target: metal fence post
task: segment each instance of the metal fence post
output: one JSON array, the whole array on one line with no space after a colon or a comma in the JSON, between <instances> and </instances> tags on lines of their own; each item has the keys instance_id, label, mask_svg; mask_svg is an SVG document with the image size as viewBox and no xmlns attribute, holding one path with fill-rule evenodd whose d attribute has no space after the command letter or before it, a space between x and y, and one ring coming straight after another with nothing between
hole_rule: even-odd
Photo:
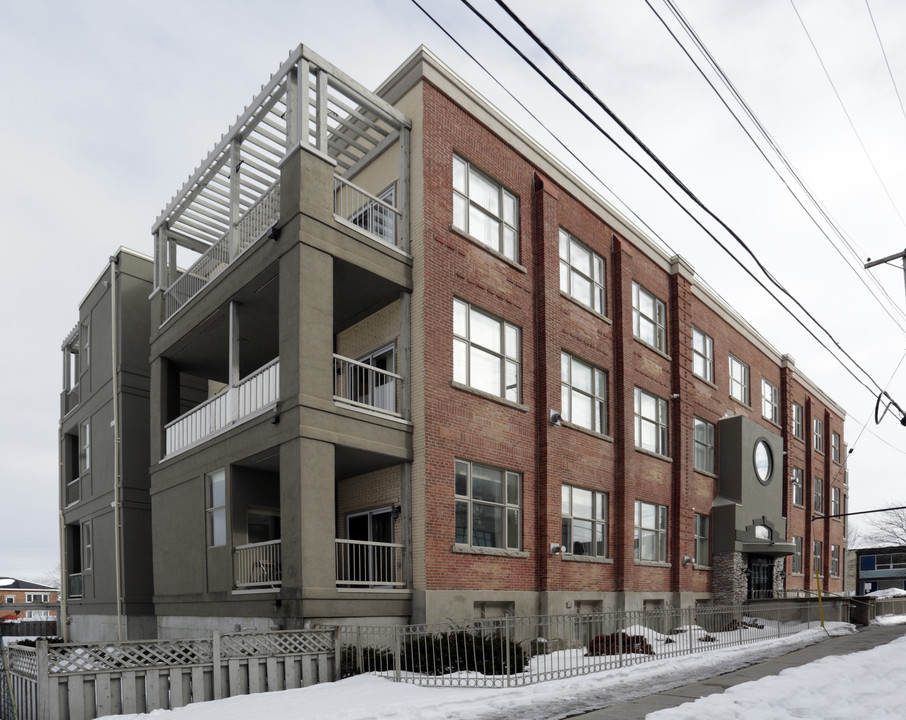
<instances>
[{"instance_id":1,"label":"metal fence post","mask_svg":"<svg viewBox=\"0 0 906 720\"><path fill-rule=\"evenodd\" d=\"M397 682L401 682L401 649L400 626L394 626L393 630L394 640L394 680Z\"/></svg>"},{"instance_id":2,"label":"metal fence post","mask_svg":"<svg viewBox=\"0 0 906 720\"><path fill-rule=\"evenodd\" d=\"M513 676L513 668L511 662L511 650L510 646L511 628L511 622L515 622L512 616L504 617L505 623L505 635L504 639L506 644L506 656L507 687L511 687Z\"/></svg>"},{"instance_id":3,"label":"metal fence post","mask_svg":"<svg viewBox=\"0 0 906 720\"><path fill-rule=\"evenodd\" d=\"M334 666L332 676L332 682L341 679L341 668L342 656L340 634L340 626L338 625L333 628L334 638Z\"/></svg>"}]
</instances>

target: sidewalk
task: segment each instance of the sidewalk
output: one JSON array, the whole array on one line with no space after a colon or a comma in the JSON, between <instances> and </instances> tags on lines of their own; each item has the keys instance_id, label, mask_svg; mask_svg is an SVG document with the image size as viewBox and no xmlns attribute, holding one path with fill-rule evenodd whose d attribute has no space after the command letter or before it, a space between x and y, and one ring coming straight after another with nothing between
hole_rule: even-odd
<instances>
[{"instance_id":1,"label":"sidewalk","mask_svg":"<svg viewBox=\"0 0 906 720\"><path fill-rule=\"evenodd\" d=\"M906 625L872 626L861 628L858 633L830 638L810 646L730 672L697 682L677 687L654 694L587 713L570 716L587 720L641 720L649 713L683 704L714 693L720 693L730 687L780 673L783 669L804 665L828 656L849 654L871 649L890 642L906 634Z\"/></svg>"}]
</instances>

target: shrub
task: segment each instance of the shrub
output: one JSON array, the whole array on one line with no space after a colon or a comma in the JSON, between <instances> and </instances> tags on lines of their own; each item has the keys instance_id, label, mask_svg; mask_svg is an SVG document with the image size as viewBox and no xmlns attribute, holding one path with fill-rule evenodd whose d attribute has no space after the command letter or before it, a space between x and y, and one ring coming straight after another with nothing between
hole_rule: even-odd
<instances>
[{"instance_id":1,"label":"shrub","mask_svg":"<svg viewBox=\"0 0 906 720\"><path fill-rule=\"evenodd\" d=\"M643 635L629 635L621 631L605 635L596 636L588 643L587 655L593 656L606 655L614 655L622 653L655 655L654 650Z\"/></svg>"},{"instance_id":2,"label":"shrub","mask_svg":"<svg viewBox=\"0 0 906 720\"><path fill-rule=\"evenodd\" d=\"M404 644L402 650L402 669L411 672L438 675L462 671L473 671L488 675L510 674L522 672L529 660L529 656L518 643L506 640L500 632L489 634L464 630L456 632L448 632L411 639Z\"/></svg>"},{"instance_id":3,"label":"shrub","mask_svg":"<svg viewBox=\"0 0 906 720\"><path fill-rule=\"evenodd\" d=\"M382 649L369 646L361 648L361 662L359 662L359 649L352 645L344 645L341 651L341 659L340 678L351 677L364 672L381 671L393 669L393 653L388 649Z\"/></svg>"}]
</instances>

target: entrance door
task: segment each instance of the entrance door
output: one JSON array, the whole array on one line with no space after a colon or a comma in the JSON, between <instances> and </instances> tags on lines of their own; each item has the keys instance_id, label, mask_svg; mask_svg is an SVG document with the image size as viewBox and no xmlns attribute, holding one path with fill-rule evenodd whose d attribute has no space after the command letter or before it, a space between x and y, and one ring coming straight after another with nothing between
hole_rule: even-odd
<instances>
[{"instance_id":1,"label":"entrance door","mask_svg":"<svg viewBox=\"0 0 906 720\"><path fill-rule=\"evenodd\" d=\"M763 556L755 555L750 557L749 565L748 594L748 599L761 599L773 597L774 569L773 559L769 556Z\"/></svg>"},{"instance_id":2,"label":"entrance door","mask_svg":"<svg viewBox=\"0 0 906 720\"><path fill-rule=\"evenodd\" d=\"M353 580L380 583L393 581L394 556L391 548L373 545L370 543L392 543L392 511L390 507L360 513L352 514L347 517L347 538L362 543L349 546L349 570L354 574Z\"/></svg>"}]
</instances>

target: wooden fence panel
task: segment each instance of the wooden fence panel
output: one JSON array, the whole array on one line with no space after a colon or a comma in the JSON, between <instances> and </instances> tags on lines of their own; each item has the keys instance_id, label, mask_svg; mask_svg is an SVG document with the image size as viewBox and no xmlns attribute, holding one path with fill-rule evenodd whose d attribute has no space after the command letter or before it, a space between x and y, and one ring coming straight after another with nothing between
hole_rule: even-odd
<instances>
[{"instance_id":1,"label":"wooden fence panel","mask_svg":"<svg viewBox=\"0 0 906 720\"><path fill-rule=\"evenodd\" d=\"M125 671L122 676L120 684L121 688L122 708L122 714L131 714L139 712L136 702L136 671Z\"/></svg>"},{"instance_id":2,"label":"wooden fence panel","mask_svg":"<svg viewBox=\"0 0 906 720\"><path fill-rule=\"evenodd\" d=\"M97 715L102 716L112 714L111 692L111 678L109 674L103 673L95 676L94 684Z\"/></svg>"},{"instance_id":3,"label":"wooden fence panel","mask_svg":"<svg viewBox=\"0 0 906 720\"><path fill-rule=\"evenodd\" d=\"M150 712L157 709L161 709L161 705L160 700L161 696L159 678L159 673L152 669L145 672L145 712Z\"/></svg>"}]
</instances>

